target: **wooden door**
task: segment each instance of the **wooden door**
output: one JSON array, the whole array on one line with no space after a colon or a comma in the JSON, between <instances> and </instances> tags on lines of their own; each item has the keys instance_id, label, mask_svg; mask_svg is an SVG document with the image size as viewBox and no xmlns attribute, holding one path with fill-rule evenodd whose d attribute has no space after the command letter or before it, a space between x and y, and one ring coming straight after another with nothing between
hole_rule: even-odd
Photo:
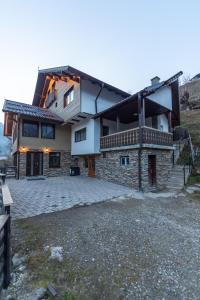
<instances>
[{"instance_id":1,"label":"wooden door","mask_svg":"<svg viewBox=\"0 0 200 300\"><path fill-rule=\"evenodd\" d=\"M39 152L27 152L26 170L26 175L29 176L37 176L42 175L43 171L43 153Z\"/></svg>"},{"instance_id":2,"label":"wooden door","mask_svg":"<svg viewBox=\"0 0 200 300\"><path fill-rule=\"evenodd\" d=\"M95 175L95 157L88 157L88 176L93 177L95 177L96 173Z\"/></svg>"},{"instance_id":3,"label":"wooden door","mask_svg":"<svg viewBox=\"0 0 200 300\"><path fill-rule=\"evenodd\" d=\"M148 158L148 169L149 183L151 186L155 186L156 184L156 155L149 155Z\"/></svg>"}]
</instances>

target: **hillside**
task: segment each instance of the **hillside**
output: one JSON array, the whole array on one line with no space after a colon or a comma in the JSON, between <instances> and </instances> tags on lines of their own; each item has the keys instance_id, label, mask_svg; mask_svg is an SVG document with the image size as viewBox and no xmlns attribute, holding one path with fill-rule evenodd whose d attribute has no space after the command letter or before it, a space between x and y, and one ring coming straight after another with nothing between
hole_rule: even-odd
<instances>
[{"instance_id":1,"label":"hillside","mask_svg":"<svg viewBox=\"0 0 200 300\"><path fill-rule=\"evenodd\" d=\"M188 111L182 111L181 114L181 126L186 128L189 130L194 146L197 146L199 149L200 151L200 109L196 110Z\"/></svg>"},{"instance_id":2,"label":"hillside","mask_svg":"<svg viewBox=\"0 0 200 300\"><path fill-rule=\"evenodd\" d=\"M4 124L0 123L0 157L5 156L10 156L11 150L11 143L10 139L4 136L3 135L3 125Z\"/></svg>"}]
</instances>

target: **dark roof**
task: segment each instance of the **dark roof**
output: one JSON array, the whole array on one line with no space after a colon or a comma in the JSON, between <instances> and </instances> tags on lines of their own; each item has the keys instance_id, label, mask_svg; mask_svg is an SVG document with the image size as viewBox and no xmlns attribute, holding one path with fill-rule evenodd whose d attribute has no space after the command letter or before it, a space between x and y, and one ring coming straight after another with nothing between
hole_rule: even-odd
<instances>
[{"instance_id":1,"label":"dark roof","mask_svg":"<svg viewBox=\"0 0 200 300\"><path fill-rule=\"evenodd\" d=\"M41 98L45 82L46 76L50 75L69 76L78 76L82 79L90 80L92 82L101 85L103 84L105 89L106 88L119 94L120 95L124 98L125 98L131 95L130 94L115 87L100 80L85 73L70 66L63 66L59 67L44 69L38 71L38 76L35 91L33 100L32 104L38 106Z\"/></svg>"},{"instance_id":2,"label":"dark roof","mask_svg":"<svg viewBox=\"0 0 200 300\"><path fill-rule=\"evenodd\" d=\"M200 79L200 73L196 75L191 79L191 81L195 79Z\"/></svg>"},{"instance_id":3,"label":"dark roof","mask_svg":"<svg viewBox=\"0 0 200 300\"><path fill-rule=\"evenodd\" d=\"M58 116L50 111L44 108L39 108L39 107L24 103L14 101L10 100L5 100L3 108L3 112L10 112L15 114L19 114L24 116L28 116L39 119L43 120L47 120L55 122L63 122L63 119Z\"/></svg>"},{"instance_id":4,"label":"dark roof","mask_svg":"<svg viewBox=\"0 0 200 300\"><path fill-rule=\"evenodd\" d=\"M155 92L162 87L167 86L171 84L175 81L183 74L181 70L180 72L179 72L165 81L159 82L153 85L149 86L138 92L130 96L119 102L115 105L95 115L94 118L98 118L98 117L108 113L112 111L113 110L120 109L125 105L123 104L127 104L130 102L136 101L139 93L144 97L147 97Z\"/></svg>"}]
</instances>

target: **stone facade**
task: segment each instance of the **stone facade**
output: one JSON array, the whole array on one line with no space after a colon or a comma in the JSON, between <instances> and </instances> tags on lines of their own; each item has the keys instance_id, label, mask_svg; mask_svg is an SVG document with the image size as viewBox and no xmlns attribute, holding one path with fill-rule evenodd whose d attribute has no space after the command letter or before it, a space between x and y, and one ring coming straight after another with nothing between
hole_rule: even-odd
<instances>
[{"instance_id":1,"label":"stone facade","mask_svg":"<svg viewBox=\"0 0 200 300\"><path fill-rule=\"evenodd\" d=\"M148 149L143 149L142 152L141 159L142 179L142 190L145 191L163 190L165 188L168 177L173 165L172 164L172 151L168 150ZM150 186L149 182L148 161L148 156L150 155L155 155L156 157L156 186Z\"/></svg>"},{"instance_id":2,"label":"stone facade","mask_svg":"<svg viewBox=\"0 0 200 300\"><path fill-rule=\"evenodd\" d=\"M19 177L22 178L26 176L26 153L18 153L19 157Z\"/></svg>"},{"instance_id":3,"label":"stone facade","mask_svg":"<svg viewBox=\"0 0 200 300\"><path fill-rule=\"evenodd\" d=\"M131 149L127 150L120 150L103 152L103 153L95 156L96 172L96 177L101 179L120 184L131 187L135 189L139 189L138 162L138 149ZM172 150L143 148L141 152L141 160L142 190L146 192L149 191L160 190L164 189L170 172L172 168ZM43 176L58 176L69 175L70 166L79 166L81 175L88 176L88 168L85 159L86 157L72 157L70 152L61 151L61 155L60 168L49 168L49 155L44 153L43 156ZM156 155L156 186L151 186L149 182L148 157L150 155ZM20 168L19 172L20 178L26 177L26 153L20 153ZM120 158L123 156L129 156L129 164L125 166L120 164Z\"/></svg>"},{"instance_id":4,"label":"stone facade","mask_svg":"<svg viewBox=\"0 0 200 300\"><path fill-rule=\"evenodd\" d=\"M60 168L49 168L49 156L48 152L46 155L44 152L43 157L43 175L46 176L58 176L69 175L70 173L70 166L72 165L72 161L70 152L66 152L62 151L59 153L61 154L60 161Z\"/></svg>"},{"instance_id":5,"label":"stone facade","mask_svg":"<svg viewBox=\"0 0 200 300\"><path fill-rule=\"evenodd\" d=\"M128 149L130 150L109 151L102 154L96 158L96 174L97 178L99 178L131 187L135 189L139 189L138 163L138 149ZM165 187L165 184L172 166L172 154L171 150L146 149L142 149L141 156L141 162L142 184L142 190L146 192L148 191L161 190ZM156 155L156 186L152 187L149 183L148 157L149 155ZM129 156L129 165L124 166L120 165L120 156Z\"/></svg>"},{"instance_id":6,"label":"stone facade","mask_svg":"<svg viewBox=\"0 0 200 300\"><path fill-rule=\"evenodd\" d=\"M49 168L49 154L47 153L48 154L43 153L43 175L46 176L58 176L69 175L70 167L70 166L74 165L74 162L71 156L70 152L60 151L61 155L60 164L60 168ZM28 154L20 152L19 167L19 177L22 178L26 176L26 159L27 155Z\"/></svg>"},{"instance_id":7,"label":"stone facade","mask_svg":"<svg viewBox=\"0 0 200 300\"><path fill-rule=\"evenodd\" d=\"M125 185L137 189L138 187L138 150L131 149L133 150L110 151L102 153L101 155L96 157L96 177L99 178L113 182ZM120 157L122 156L129 156L129 165L125 166L120 165Z\"/></svg>"}]
</instances>

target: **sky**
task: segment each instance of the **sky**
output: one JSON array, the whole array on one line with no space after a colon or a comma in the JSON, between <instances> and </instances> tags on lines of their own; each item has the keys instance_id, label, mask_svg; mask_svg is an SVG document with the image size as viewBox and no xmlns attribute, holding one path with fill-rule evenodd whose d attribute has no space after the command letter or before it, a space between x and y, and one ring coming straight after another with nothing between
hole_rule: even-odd
<instances>
[{"instance_id":1,"label":"sky","mask_svg":"<svg viewBox=\"0 0 200 300\"><path fill-rule=\"evenodd\" d=\"M193 76L200 72L200 20L199 16L200 8L200 1L172 0L165 1L157 0L125 0L121 1L115 0L92 0L78 0L74 1L62 0L57 1L47 0L0 0L0 121L3 121L3 114L1 110L5 98L32 104L33 96L37 77L38 69L67 65L70 65L78 69L126 91L134 93L148 85L151 78L157 75L162 79L166 79L177 72L182 70L186 76Z\"/></svg>"}]
</instances>

